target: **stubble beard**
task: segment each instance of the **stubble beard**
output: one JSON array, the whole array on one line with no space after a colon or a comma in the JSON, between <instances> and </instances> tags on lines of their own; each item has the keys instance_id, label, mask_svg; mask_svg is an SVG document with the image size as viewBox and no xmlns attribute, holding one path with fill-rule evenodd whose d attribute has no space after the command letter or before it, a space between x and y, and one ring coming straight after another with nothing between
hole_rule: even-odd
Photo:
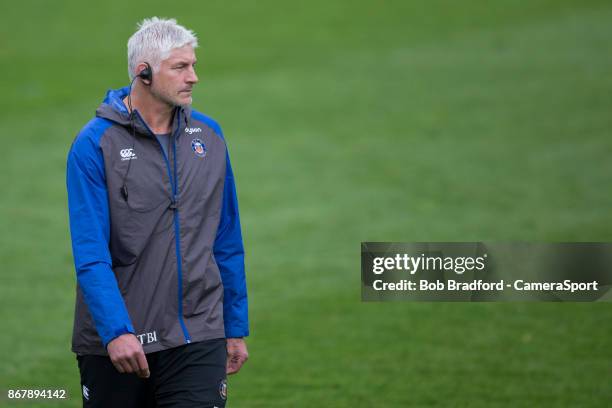
<instances>
[{"instance_id":1,"label":"stubble beard","mask_svg":"<svg viewBox=\"0 0 612 408\"><path fill-rule=\"evenodd\" d=\"M172 108L177 107L187 107L191 105L192 101L192 97L190 97L188 102L182 103L184 102L179 101L178 97L173 98L164 92L158 92L157 90L151 89L151 93L158 99Z\"/></svg>"}]
</instances>

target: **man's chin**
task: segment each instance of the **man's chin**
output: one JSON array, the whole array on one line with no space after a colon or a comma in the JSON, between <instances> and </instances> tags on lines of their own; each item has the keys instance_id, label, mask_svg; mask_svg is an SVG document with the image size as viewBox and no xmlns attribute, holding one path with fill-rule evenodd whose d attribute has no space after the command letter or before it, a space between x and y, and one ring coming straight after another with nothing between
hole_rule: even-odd
<instances>
[{"instance_id":1,"label":"man's chin","mask_svg":"<svg viewBox=\"0 0 612 408\"><path fill-rule=\"evenodd\" d=\"M190 96L185 98L180 98L180 99L176 101L178 106L186 107L191 105L192 103L193 98Z\"/></svg>"},{"instance_id":2,"label":"man's chin","mask_svg":"<svg viewBox=\"0 0 612 408\"><path fill-rule=\"evenodd\" d=\"M162 97L158 96L158 99L162 101L168 105L174 107L180 106L183 107L187 107L191 105L192 103L192 99L193 99L191 95L187 96L170 98L166 97Z\"/></svg>"}]
</instances>

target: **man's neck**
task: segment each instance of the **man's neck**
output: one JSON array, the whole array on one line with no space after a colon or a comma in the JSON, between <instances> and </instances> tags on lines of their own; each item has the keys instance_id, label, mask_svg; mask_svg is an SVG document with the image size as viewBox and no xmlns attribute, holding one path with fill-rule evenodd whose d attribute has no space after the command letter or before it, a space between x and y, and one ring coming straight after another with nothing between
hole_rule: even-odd
<instances>
[{"instance_id":1,"label":"man's neck","mask_svg":"<svg viewBox=\"0 0 612 408\"><path fill-rule=\"evenodd\" d=\"M142 88L143 84L135 83L132 89L131 98L132 108L138 111L146 123L155 134L164 134L171 133L172 121L175 107L167 104L157 99L147 90ZM129 109L127 96L123 100L125 106Z\"/></svg>"}]
</instances>

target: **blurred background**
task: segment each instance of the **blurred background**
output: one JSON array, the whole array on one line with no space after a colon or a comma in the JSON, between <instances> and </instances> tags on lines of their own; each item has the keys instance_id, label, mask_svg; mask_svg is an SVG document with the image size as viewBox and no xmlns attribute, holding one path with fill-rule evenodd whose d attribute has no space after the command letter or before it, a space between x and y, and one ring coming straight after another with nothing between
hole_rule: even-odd
<instances>
[{"instance_id":1,"label":"blurred background","mask_svg":"<svg viewBox=\"0 0 612 408\"><path fill-rule=\"evenodd\" d=\"M362 303L360 299L360 241L612 241L612 74L612 4L608 1L584 0L431 1L349 0L296 2L274 1L96 2L22 0L0 6L0 136L2 141L0 213L0 406L78 407L81 401L77 364L70 350L75 284L68 225L65 185L65 156L76 133L93 115L107 89L127 86L126 44L138 21L151 16L173 17L199 35L199 83L194 93L194 107L220 121L227 139L236 176L246 250L251 323L250 360L239 375L229 378L229 407L564 407L604 407L612 402L612 311L610 304L508 303ZM17 402L6 400L7 388L67 389L69 400Z\"/></svg>"}]
</instances>

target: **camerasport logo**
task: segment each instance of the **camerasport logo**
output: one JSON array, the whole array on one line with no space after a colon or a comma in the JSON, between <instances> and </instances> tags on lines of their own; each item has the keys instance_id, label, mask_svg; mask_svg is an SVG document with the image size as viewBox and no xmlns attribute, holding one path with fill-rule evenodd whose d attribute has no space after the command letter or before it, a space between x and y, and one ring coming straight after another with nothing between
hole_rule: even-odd
<instances>
[{"instance_id":1,"label":"camerasport logo","mask_svg":"<svg viewBox=\"0 0 612 408\"><path fill-rule=\"evenodd\" d=\"M135 149L131 148L124 148L126 149L121 149L120 152L121 159L122 161L129 160L137 159L137 157L133 150Z\"/></svg>"},{"instance_id":2,"label":"camerasport logo","mask_svg":"<svg viewBox=\"0 0 612 408\"><path fill-rule=\"evenodd\" d=\"M204 143L199 139L193 139L191 145L192 149L197 157L204 157L206 154L206 147Z\"/></svg>"}]
</instances>

